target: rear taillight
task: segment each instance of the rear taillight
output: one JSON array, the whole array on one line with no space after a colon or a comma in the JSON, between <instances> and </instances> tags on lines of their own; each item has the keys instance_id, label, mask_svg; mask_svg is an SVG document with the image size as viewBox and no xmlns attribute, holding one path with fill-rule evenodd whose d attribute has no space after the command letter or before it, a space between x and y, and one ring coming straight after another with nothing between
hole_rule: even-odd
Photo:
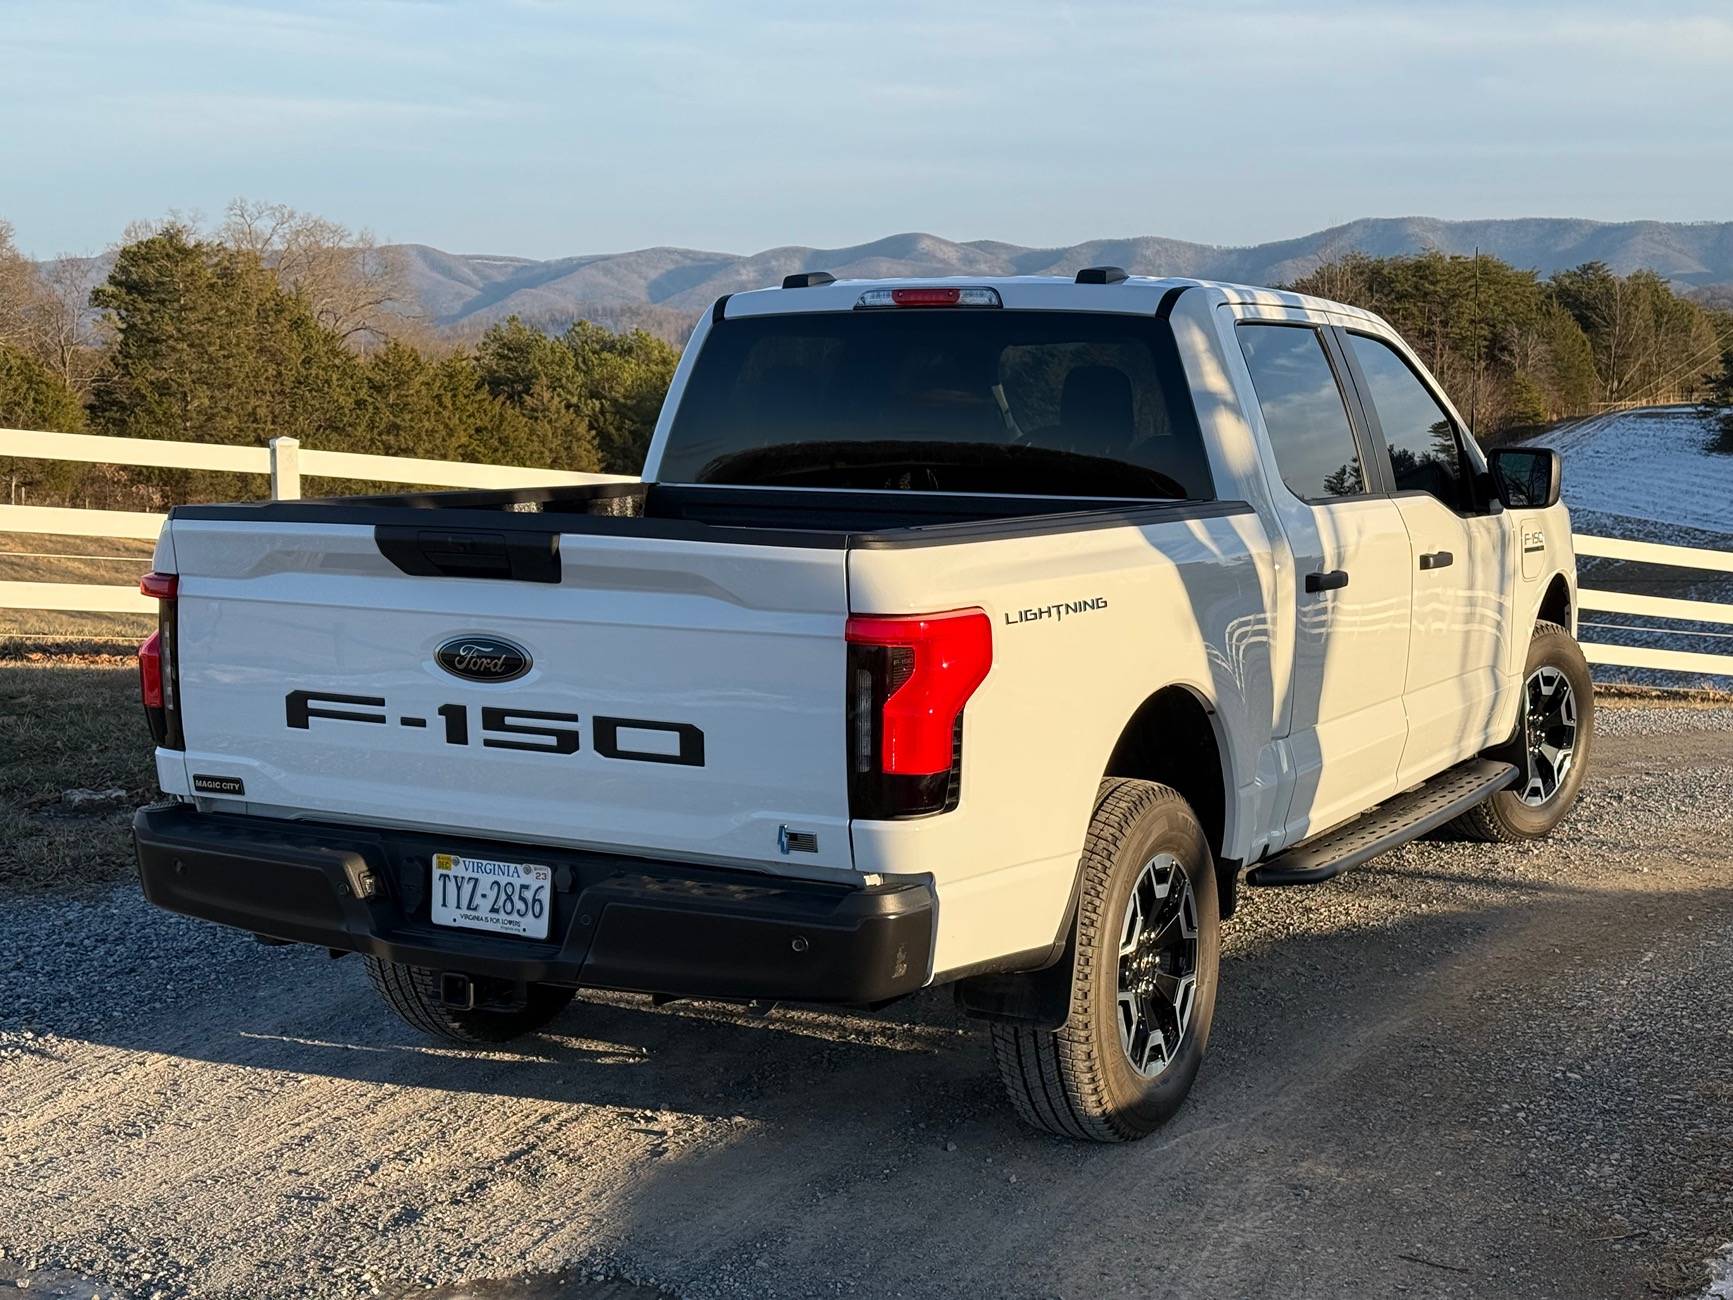
<instances>
[{"instance_id":1,"label":"rear taillight","mask_svg":"<svg viewBox=\"0 0 1733 1300\"><path fill-rule=\"evenodd\" d=\"M152 736L158 747L178 749L183 747L178 696L178 666L176 660L176 619L178 580L175 575L152 572L140 580L140 592L159 601L159 627L141 646L138 653L142 697Z\"/></svg>"},{"instance_id":2,"label":"rear taillight","mask_svg":"<svg viewBox=\"0 0 1733 1300\"><path fill-rule=\"evenodd\" d=\"M161 648L162 636L159 630L152 633L140 647L138 653L142 698L147 711L161 712L163 706L163 694L161 660ZM153 723L153 732L157 730Z\"/></svg>"},{"instance_id":3,"label":"rear taillight","mask_svg":"<svg viewBox=\"0 0 1733 1300\"><path fill-rule=\"evenodd\" d=\"M860 818L900 818L947 811L957 806L959 795L963 706L988 674L992 661L991 622L979 609L909 617L852 616L847 622L850 801L851 815Z\"/></svg>"}]
</instances>

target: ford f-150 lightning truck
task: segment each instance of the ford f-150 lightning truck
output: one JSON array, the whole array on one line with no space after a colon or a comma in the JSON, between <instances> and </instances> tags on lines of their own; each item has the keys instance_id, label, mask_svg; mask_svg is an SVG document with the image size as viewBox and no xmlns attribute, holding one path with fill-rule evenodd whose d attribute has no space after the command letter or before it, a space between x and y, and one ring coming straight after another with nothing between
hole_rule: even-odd
<instances>
[{"instance_id":1,"label":"ford f-150 lightning truck","mask_svg":"<svg viewBox=\"0 0 1733 1300\"><path fill-rule=\"evenodd\" d=\"M497 1041L544 1026L584 987L684 998L879 1006L938 984L985 1022L1011 1099L1026 1120L1056 1133L1107 1142L1144 1136L1175 1112L1200 1069L1217 997L1219 930L1243 887L1311 885L1444 824L1488 841L1545 836L1573 806L1590 756L1593 697L1574 632L1575 570L1556 453L1527 446L1486 455L1411 349L1376 315L1309 296L1092 268L1064 277L838 281L819 271L719 300L692 332L637 482L174 508L143 589L160 599L160 628L139 655L163 802L140 811L134 825L144 893L157 905L282 941L363 954L377 990L412 1027L466 1042Z\"/></svg>"}]
</instances>

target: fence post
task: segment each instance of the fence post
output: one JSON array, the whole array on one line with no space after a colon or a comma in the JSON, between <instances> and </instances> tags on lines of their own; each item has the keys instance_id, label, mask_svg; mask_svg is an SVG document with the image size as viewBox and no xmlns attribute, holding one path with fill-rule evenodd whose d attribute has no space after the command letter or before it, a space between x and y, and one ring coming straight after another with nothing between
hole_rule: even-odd
<instances>
[{"instance_id":1,"label":"fence post","mask_svg":"<svg viewBox=\"0 0 1733 1300\"><path fill-rule=\"evenodd\" d=\"M298 457L299 443L297 438L284 436L271 439L269 445L271 496L273 500L295 500L301 497Z\"/></svg>"}]
</instances>

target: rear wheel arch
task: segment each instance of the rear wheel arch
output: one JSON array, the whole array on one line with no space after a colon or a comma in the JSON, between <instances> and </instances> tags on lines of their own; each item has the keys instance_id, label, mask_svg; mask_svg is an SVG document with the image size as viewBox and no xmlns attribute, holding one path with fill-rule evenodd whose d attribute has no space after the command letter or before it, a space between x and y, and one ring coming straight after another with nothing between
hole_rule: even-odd
<instances>
[{"instance_id":1,"label":"rear wheel arch","mask_svg":"<svg viewBox=\"0 0 1733 1300\"><path fill-rule=\"evenodd\" d=\"M1233 842L1231 793L1234 788L1228 746L1221 730L1219 714L1203 695L1187 685L1170 685L1150 695L1134 712L1120 732L1102 773L1103 779L1119 777L1149 781L1169 787L1186 799L1203 829L1218 863L1223 860L1225 846Z\"/></svg>"}]
</instances>

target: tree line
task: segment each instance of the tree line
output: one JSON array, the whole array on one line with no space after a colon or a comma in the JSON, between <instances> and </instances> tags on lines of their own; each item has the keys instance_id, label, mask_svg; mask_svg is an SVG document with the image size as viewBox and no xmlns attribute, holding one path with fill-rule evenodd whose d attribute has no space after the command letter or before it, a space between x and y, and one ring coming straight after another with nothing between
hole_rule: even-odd
<instances>
[{"instance_id":1,"label":"tree line","mask_svg":"<svg viewBox=\"0 0 1733 1300\"><path fill-rule=\"evenodd\" d=\"M582 320L553 337L512 317L466 343L446 339L405 311L400 271L369 237L285 207L237 202L214 232L179 218L129 231L99 284L64 259L45 272L19 254L0 222L0 426L247 446L290 435L323 450L636 474L679 354L671 344L638 328L619 332ZM0 458L0 500L152 509L186 500L260 497L267 489L259 476ZM367 486L321 478L315 490L335 493Z\"/></svg>"},{"instance_id":2,"label":"tree line","mask_svg":"<svg viewBox=\"0 0 1733 1300\"><path fill-rule=\"evenodd\" d=\"M1662 277L1646 269L1622 276L1596 261L1545 278L1487 255L1465 256L1433 252L1380 258L1354 252L1324 265L1288 287L1375 311L1398 329L1484 438L1615 405L1691 401L1704 397L1725 374L1733 384L1733 313L1678 295Z\"/></svg>"}]
</instances>

